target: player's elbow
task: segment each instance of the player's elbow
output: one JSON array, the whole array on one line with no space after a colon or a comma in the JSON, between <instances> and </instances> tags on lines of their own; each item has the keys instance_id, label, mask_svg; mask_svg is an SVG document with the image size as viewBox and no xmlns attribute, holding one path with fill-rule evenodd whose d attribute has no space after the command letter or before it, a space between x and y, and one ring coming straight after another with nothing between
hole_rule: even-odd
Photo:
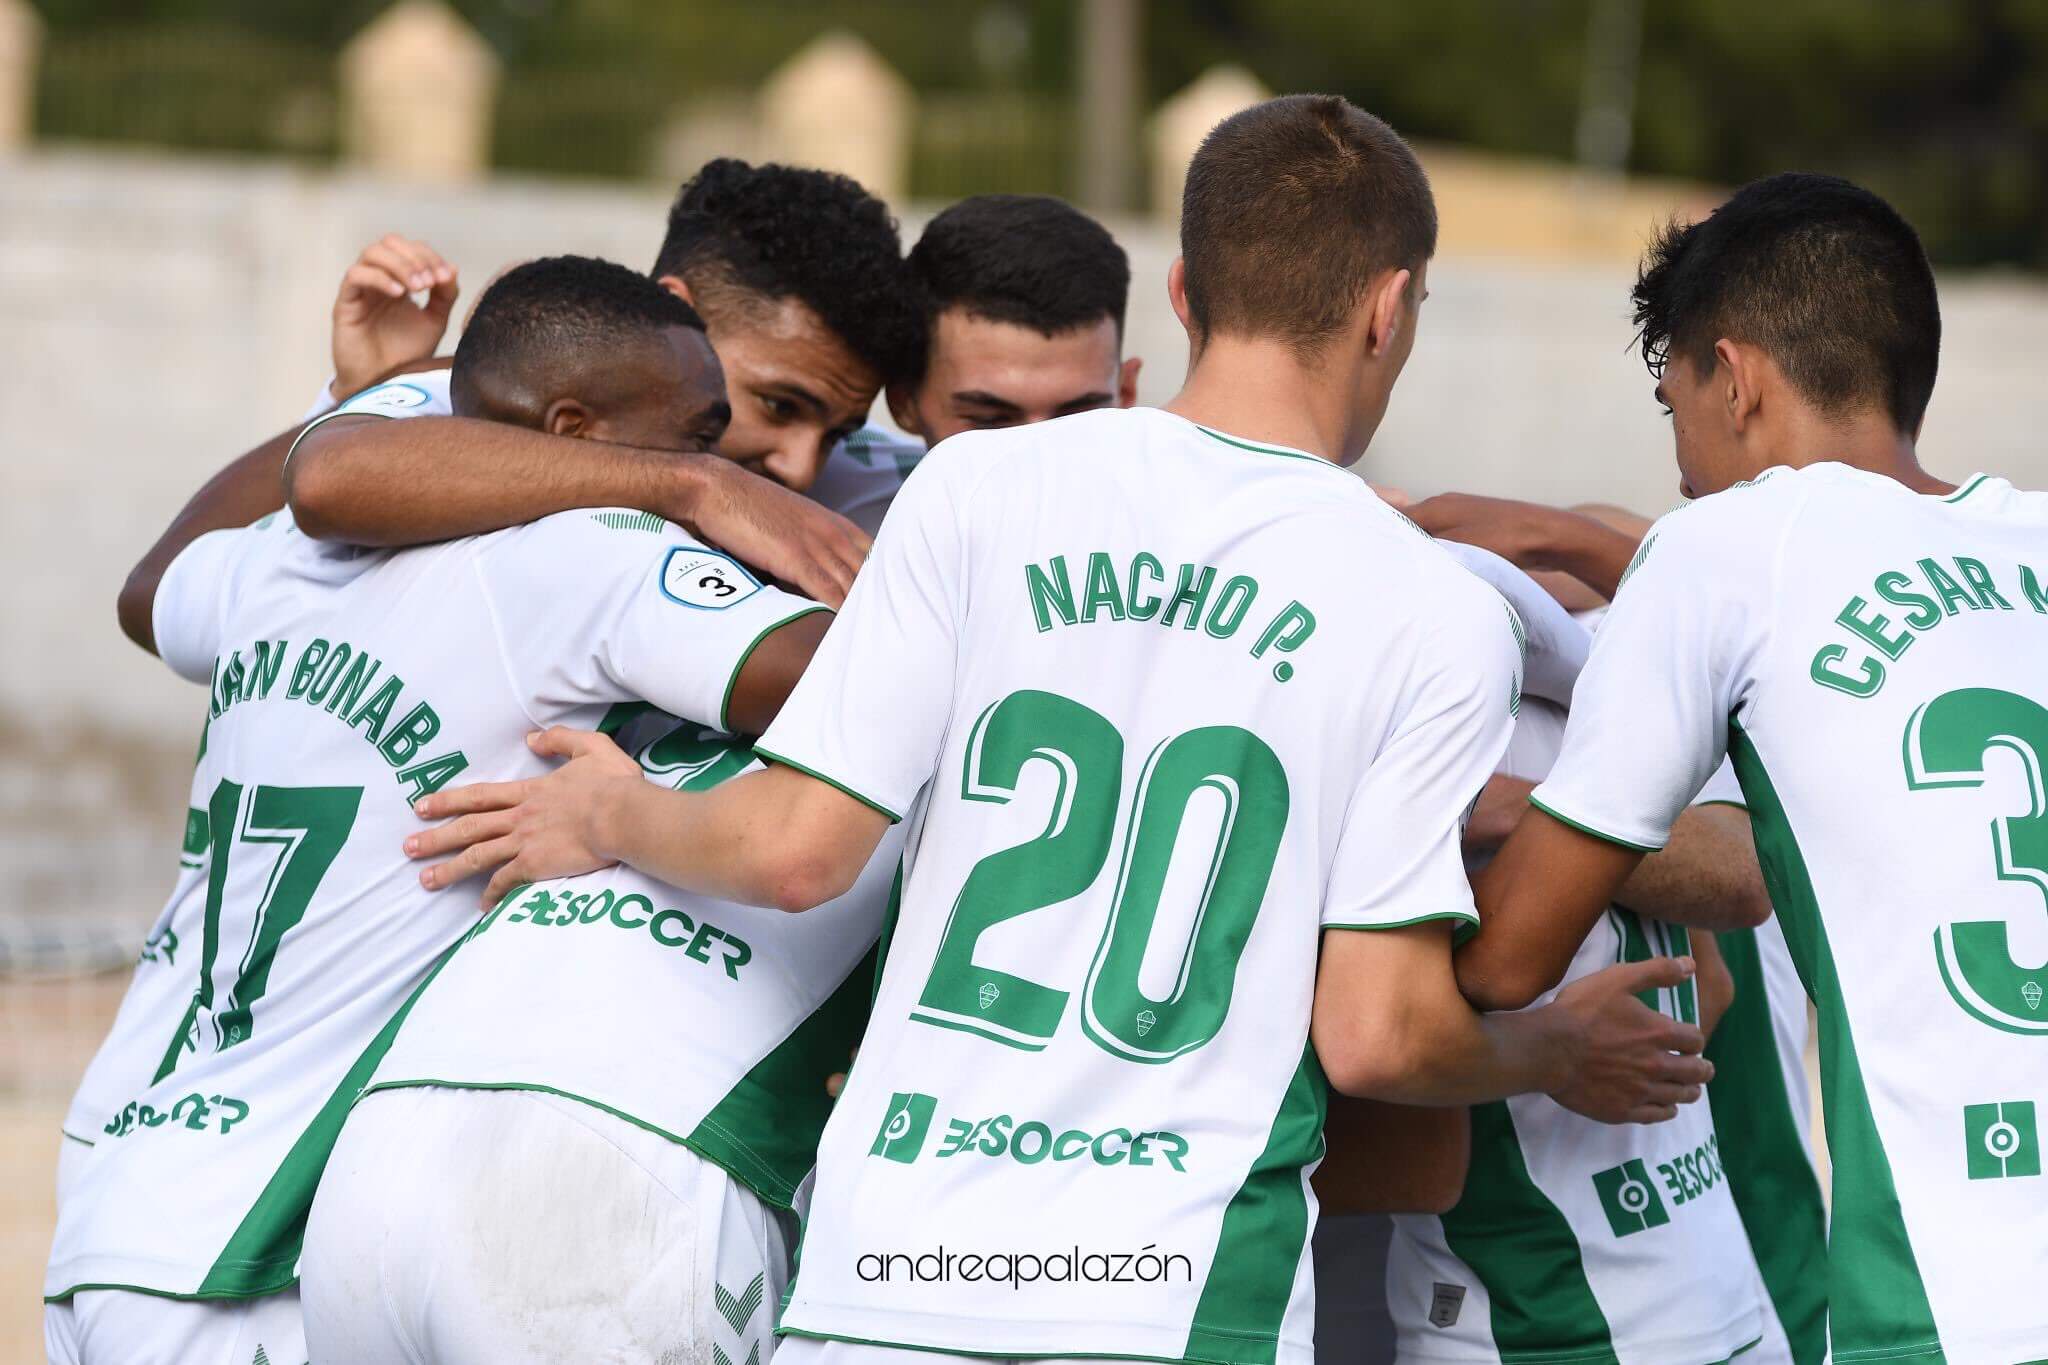
<instances>
[{"instance_id":1,"label":"player's elbow","mask_svg":"<svg viewBox=\"0 0 2048 1365\"><path fill-rule=\"evenodd\" d=\"M131 571L117 597L116 609L119 626L124 635L143 650L154 654L153 612L155 596L161 575L155 566L144 560Z\"/></svg>"},{"instance_id":2,"label":"player's elbow","mask_svg":"<svg viewBox=\"0 0 2048 1365\"><path fill-rule=\"evenodd\" d=\"M1429 1076L1434 1060L1416 1031L1402 1027L1399 1021L1353 1015L1347 1018L1331 1018L1318 1021L1313 1042L1326 1079L1337 1092L1355 1098L1402 1102L1416 1099L1417 1083Z\"/></svg>"},{"instance_id":3,"label":"player's elbow","mask_svg":"<svg viewBox=\"0 0 2048 1365\"><path fill-rule=\"evenodd\" d=\"M763 903L787 913L803 913L844 895L851 887L859 871L858 866L850 873L839 865L839 860L814 849L794 849L777 854L765 871Z\"/></svg>"},{"instance_id":4,"label":"player's elbow","mask_svg":"<svg viewBox=\"0 0 2048 1365\"><path fill-rule=\"evenodd\" d=\"M1731 891L1724 901L1730 928L1755 928L1764 924L1772 913L1773 908L1767 891L1759 878L1749 878Z\"/></svg>"},{"instance_id":5,"label":"player's elbow","mask_svg":"<svg viewBox=\"0 0 2048 1365\"><path fill-rule=\"evenodd\" d=\"M1455 957L1457 980L1460 992L1474 1009L1483 1012L1513 1011L1526 1008L1559 983L1530 962L1494 963L1475 953L1464 951Z\"/></svg>"},{"instance_id":6,"label":"player's elbow","mask_svg":"<svg viewBox=\"0 0 2048 1365\"><path fill-rule=\"evenodd\" d=\"M338 538L345 485L338 472L335 453L321 442L318 436L305 437L285 465L283 476L285 497L298 529L313 539L326 540Z\"/></svg>"}]
</instances>

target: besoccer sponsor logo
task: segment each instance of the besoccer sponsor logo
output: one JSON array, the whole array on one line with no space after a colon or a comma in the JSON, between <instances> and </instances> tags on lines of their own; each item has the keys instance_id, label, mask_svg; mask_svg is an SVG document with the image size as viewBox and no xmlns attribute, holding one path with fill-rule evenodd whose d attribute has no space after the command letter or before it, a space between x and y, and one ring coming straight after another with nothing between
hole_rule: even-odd
<instances>
[{"instance_id":1,"label":"besoccer sponsor logo","mask_svg":"<svg viewBox=\"0 0 2048 1365\"><path fill-rule=\"evenodd\" d=\"M1603 1209L1615 1235L1621 1237L1668 1224L1670 1216L1660 1196L1651 1182L1641 1159L1629 1159L1619 1166L1595 1173L1592 1178Z\"/></svg>"},{"instance_id":2,"label":"besoccer sponsor logo","mask_svg":"<svg viewBox=\"0 0 2048 1365\"><path fill-rule=\"evenodd\" d=\"M961 1157L1006 1158L1020 1165L1087 1161L1097 1166L1153 1167L1185 1173L1190 1144L1182 1135L1168 1131L1110 1127L1099 1132L1058 1126L1035 1120L1019 1121L1007 1113L979 1119L949 1118L943 1135L931 1154L933 1160ZM924 1156L925 1140L934 1118L937 1102L931 1095L899 1092L893 1095L869 1154L908 1165Z\"/></svg>"},{"instance_id":3,"label":"besoccer sponsor logo","mask_svg":"<svg viewBox=\"0 0 2048 1365\"><path fill-rule=\"evenodd\" d=\"M893 1096L869 1154L905 1164L915 1162L921 1153L936 1105L936 1098L927 1094L897 1092Z\"/></svg>"},{"instance_id":4,"label":"besoccer sponsor logo","mask_svg":"<svg viewBox=\"0 0 2048 1365\"><path fill-rule=\"evenodd\" d=\"M2033 1101L2009 1101L1965 1106L1964 1112L1968 1179L1975 1180L2039 1176L2043 1170Z\"/></svg>"}]
</instances>

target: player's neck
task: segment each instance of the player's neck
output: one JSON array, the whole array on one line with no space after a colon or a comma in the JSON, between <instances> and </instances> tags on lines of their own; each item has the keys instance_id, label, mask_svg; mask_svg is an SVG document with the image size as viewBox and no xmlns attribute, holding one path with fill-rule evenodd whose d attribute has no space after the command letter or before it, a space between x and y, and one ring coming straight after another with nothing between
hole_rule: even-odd
<instances>
[{"instance_id":1,"label":"player's neck","mask_svg":"<svg viewBox=\"0 0 2048 1365\"><path fill-rule=\"evenodd\" d=\"M1946 495L1956 487L1927 472L1919 463L1913 435L1898 431L1886 417L1859 417L1840 422L1815 419L1784 444L1789 454L1773 462L1797 468L1820 462L1837 462L1894 480L1916 493Z\"/></svg>"},{"instance_id":2,"label":"player's neck","mask_svg":"<svg viewBox=\"0 0 2048 1365\"><path fill-rule=\"evenodd\" d=\"M1328 367L1306 367L1286 343L1268 338L1210 337L1201 348L1179 393L1164 406L1165 410L1202 425L1245 440L1302 450L1338 464L1348 464L1371 436L1354 431L1358 376L1327 374Z\"/></svg>"}]
</instances>

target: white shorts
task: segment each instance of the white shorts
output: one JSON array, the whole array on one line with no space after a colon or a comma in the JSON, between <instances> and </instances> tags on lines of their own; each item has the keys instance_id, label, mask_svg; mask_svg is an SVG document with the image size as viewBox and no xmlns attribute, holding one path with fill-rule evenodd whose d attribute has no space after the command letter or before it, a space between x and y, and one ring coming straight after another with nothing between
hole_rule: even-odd
<instances>
[{"instance_id":1,"label":"white shorts","mask_svg":"<svg viewBox=\"0 0 2048 1365\"><path fill-rule=\"evenodd\" d=\"M773 1325L790 1272L784 1217L718 1167L679 1144L585 1103L535 1091L410 1087L373 1093L358 1102L339 1136L311 1210L300 1268L311 1360L346 1365L431 1361L438 1365L512 1365L516 1362L692 1362L759 1365L774 1351Z\"/></svg>"},{"instance_id":2,"label":"white shorts","mask_svg":"<svg viewBox=\"0 0 2048 1365\"><path fill-rule=\"evenodd\" d=\"M289 1289L259 1298L227 1300L180 1300L127 1290L80 1290L67 1300L45 1306L45 1344L51 1365L252 1365L302 1365L308 1359L298 1290Z\"/></svg>"}]
</instances>

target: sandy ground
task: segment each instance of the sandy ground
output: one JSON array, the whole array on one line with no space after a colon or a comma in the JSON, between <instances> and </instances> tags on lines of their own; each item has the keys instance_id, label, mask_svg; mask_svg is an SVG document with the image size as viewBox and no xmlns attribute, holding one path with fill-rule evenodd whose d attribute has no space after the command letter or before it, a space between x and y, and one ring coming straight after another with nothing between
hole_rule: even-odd
<instances>
[{"instance_id":1,"label":"sandy ground","mask_svg":"<svg viewBox=\"0 0 2048 1365\"><path fill-rule=\"evenodd\" d=\"M51 980L0 979L0 1169L7 1177L0 1181L0 1361L29 1362L43 1360L41 1278L54 1220L54 1175L61 1119L79 1075L109 1025L129 976L126 971Z\"/></svg>"}]
</instances>

